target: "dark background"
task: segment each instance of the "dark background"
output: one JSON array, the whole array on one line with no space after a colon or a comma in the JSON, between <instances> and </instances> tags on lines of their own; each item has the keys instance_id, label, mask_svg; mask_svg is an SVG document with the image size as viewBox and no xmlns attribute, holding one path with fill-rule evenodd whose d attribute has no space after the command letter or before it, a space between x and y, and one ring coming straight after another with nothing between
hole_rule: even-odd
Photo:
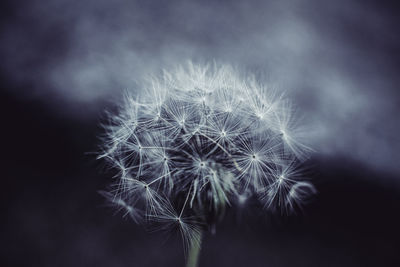
<instances>
[{"instance_id":1,"label":"dark background","mask_svg":"<svg viewBox=\"0 0 400 267\"><path fill-rule=\"evenodd\" d=\"M199 266L399 266L400 215L399 124L400 100L398 89L400 60L399 9L394 3L378 1L250 1L242 3L223 1L205 1L197 3L186 1L84 1L2 1L1 14L0 78L1 92L2 187L1 266L184 266L183 250L179 239L159 233L149 233L129 220L113 213L98 192L109 184L111 175L93 154L98 148L99 123L104 116L104 109L112 109L124 89L140 90L135 84L145 73L157 71L192 59L196 62L206 62L213 59L248 70L265 72L270 80L277 81L304 115L310 130L310 142L316 151L309 163L313 168L312 177L319 193L300 215L287 217L265 215L259 211L247 210L239 220L233 211L218 228L215 236L205 235Z\"/></svg>"}]
</instances>

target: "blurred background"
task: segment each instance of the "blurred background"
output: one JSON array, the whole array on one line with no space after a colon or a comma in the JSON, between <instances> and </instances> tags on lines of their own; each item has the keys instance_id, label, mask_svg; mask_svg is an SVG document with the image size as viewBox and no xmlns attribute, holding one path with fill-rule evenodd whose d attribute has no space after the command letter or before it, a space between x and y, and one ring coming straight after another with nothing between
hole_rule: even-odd
<instances>
[{"instance_id":1,"label":"blurred background","mask_svg":"<svg viewBox=\"0 0 400 267\"><path fill-rule=\"evenodd\" d=\"M228 63L272 81L292 99L310 130L310 144L316 151L310 161L313 171L312 178L319 193L300 215L287 217L266 215L259 211L246 211L239 221L233 211L217 229L217 234L205 236L199 266L400 266L399 246L400 234L400 149L399 124L400 100L399 84L400 54L399 9L394 1L302 1L137 1L18 0L0 2L0 71L2 128L2 186L1 266L184 266L183 248L178 238L148 232L106 206L104 199L97 193L111 182L111 174L94 158L100 141L96 138L102 131L99 125L106 109L113 109L125 89L140 91L136 84L146 74L158 72L188 61Z\"/></svg>"}]
</instances>

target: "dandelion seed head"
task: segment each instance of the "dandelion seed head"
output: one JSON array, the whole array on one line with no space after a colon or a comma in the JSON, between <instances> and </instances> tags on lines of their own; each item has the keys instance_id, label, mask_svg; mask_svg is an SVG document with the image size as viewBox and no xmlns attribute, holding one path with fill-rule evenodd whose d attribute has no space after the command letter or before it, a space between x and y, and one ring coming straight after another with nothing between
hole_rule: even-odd
<instances>
[{"instance_id":1,"label":"dandelion seed head","mask_svg":"<svg viewBox=\"0 0 400 267\"><path fill-rule=\"evenodd\" d=\"M118 206L122 207L129 214L133 213L136 222L140 216L143 220L162 222L166 225L178 225L184 240L197 237L201 228L218 218L228 205L247 205L248 199L253 196L259 200L266 209L281 209L287 211L293 210L307 200L308 196L315 193L315 189L302 175L300 165L308 156L312 150L303 142L306 136L295 116L293 106L274 87L262 84L252 76L244 76L230 66L220 65L198 65L189 63L170 71L164 71L160 77L152 77L144 83L142 93L135 96L128 91L118 114L110 114L103 140L102 152L98 157L106 159L118 170L117 181L108 196Z\"/></svg>"}]
</instances>

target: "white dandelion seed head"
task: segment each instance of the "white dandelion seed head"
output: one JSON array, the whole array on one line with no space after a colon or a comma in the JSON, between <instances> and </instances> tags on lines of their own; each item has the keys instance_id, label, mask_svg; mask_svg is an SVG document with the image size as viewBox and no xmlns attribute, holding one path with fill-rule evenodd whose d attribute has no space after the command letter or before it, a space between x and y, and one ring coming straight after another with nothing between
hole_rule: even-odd
<instances>
[{"instance_id":1,"label":"white dandelion seed head","mask_svg":"<svg viewBox=\"0 0 400 267\"><path fill-rule=\"evenodd\" d=\"M253 76L244 77L232 67L224 65L197 65L189 63L172 71L164 71L160 77L149 78L143 85L142 93L135 95L128 92L118 114L110 114L109 122L105 124L106 132L100 158L105 158L118 171L117 182L108 196L114 204L137 221L141 218L161 222L179 227L183 236L198 236L199 225L206 225L220 216L227 205L246 205L248 198L252 196L258 198L265 208L290 211L305 201L308 195L315 193L315 188L302 177L301 164L308 156L311 149L303 143L306 136L289 101L273 87L259 83Z\"/></svg>"}]
</instances>

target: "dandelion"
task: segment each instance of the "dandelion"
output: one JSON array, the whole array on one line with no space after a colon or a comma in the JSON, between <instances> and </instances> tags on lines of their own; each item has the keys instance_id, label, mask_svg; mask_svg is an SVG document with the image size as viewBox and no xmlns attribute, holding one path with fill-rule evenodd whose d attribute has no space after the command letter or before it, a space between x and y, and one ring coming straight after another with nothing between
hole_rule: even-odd
<instances>
[{"instance_id":1,"label":"dandelion","mask_svg":"<svg viewBox=\"0 0 400 267\"><path fill-rule=\"evenodd\" d=\"M104 125L106 130L101 153L98 158L105 158L117 171L116 182L105 196L126 216L132 217L135 222L152 222L160 224L166 229L175 228L182 235L185 251L190 248L187 262L189 266L196 266L203 231L214 232L216 223L221 219L227 206L241 207L248 205L250 197L258 200L265 209L290 212L301 205L316 189L302 175L302 164L311 150L304 142L304 130L300 130L292 107L287 99L274 88L261 84L253 77L243 77L231 67L220 65L197 65L189 63L184 67L180 67L170 72L164 71L160 77L153 77L143 84L142 94L127 93L118 114L109 114L109 122Z\"/></svg>"}]
</instances>

